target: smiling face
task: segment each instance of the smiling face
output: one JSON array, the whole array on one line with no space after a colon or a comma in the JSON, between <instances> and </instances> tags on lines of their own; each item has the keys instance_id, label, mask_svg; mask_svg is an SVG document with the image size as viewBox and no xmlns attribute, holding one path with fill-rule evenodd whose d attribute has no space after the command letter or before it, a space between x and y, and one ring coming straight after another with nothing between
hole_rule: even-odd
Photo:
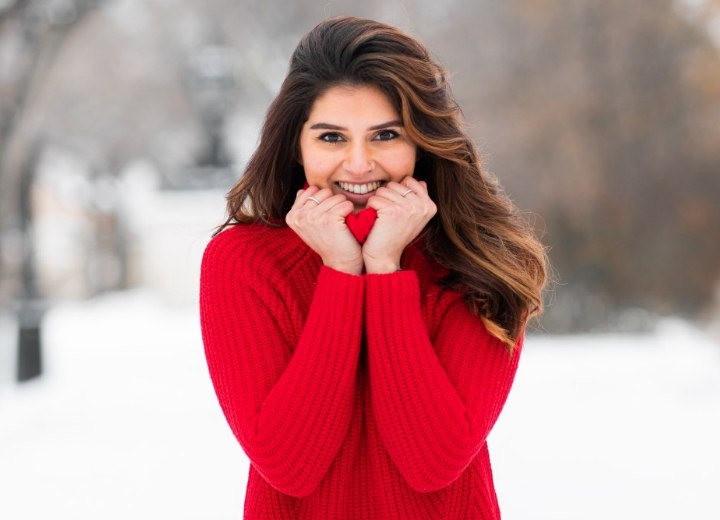
<instances>
[{"instance_id":1,"label":"smiling face","mask_svg":"<svg viewBox=\"0 0 720 520\"><path fill-rule=\"evenodd\" d=\"M337 86L331 88L316 99L300 134L300 161L303 166L308 184L331 189L334 194L342 194L355 205L355 212L364 208L376 189L390 181L400 182L404 178L413 174L416 158L416 146L408 139L399 115L385 94L372 86Z\"/></svg>"}]
</instances>

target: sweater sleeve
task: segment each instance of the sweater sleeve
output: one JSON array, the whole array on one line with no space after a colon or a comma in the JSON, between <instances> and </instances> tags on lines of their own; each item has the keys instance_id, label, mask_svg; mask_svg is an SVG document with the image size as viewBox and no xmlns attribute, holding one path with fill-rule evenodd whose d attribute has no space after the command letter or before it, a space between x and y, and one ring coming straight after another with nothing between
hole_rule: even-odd
<instances>
[{"instance_id":1,"label":"sweater sleeve","mask_svg":"<svg viewBox=\"0 0 720 520\"><path fill-rule=\"evenodd\" d=\"M211 243L204 256L201 272L200 309L203 338L210 375L223 411L231 428L253 465L268 483L281 492L296 497L307 496L316 488L333 461L346 435L351 417L362 330L363 278L321 267L307 317L296 345L290 345L280 325L288 316L280 294L275 294L270 281L258 282L251 287L242 275L247 276L227 252Z\"/></svg>"},{"instance_id":2,"label":"sweater sleeve","mask_svg":"<svg viewBox=\"0 0 720 520\"><path fill-rule=\"evenodd\" d=\"M449 306L440 324L432 345L422 316L419 285L416 273L411 270L398 273L366 276L366 310L368 349L372 402L381 436L391 458L410 486L418 492L436 491L452 483L468 466L482 447L506 400L516 371L521 340L511 356L503 343L488 333L480 319L474 317L460 297Z\"/></svg>"}]
</instances>

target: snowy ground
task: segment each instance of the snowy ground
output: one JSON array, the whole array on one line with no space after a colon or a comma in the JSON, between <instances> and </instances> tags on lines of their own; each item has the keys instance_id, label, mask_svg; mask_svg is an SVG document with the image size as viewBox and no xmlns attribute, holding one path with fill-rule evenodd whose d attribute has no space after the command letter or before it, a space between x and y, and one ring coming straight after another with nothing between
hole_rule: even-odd
<instances>
[{"instance_id":1,"label":"snowy ground","mask_svg":"<svg viewBox=\"0 0 720 520\"><path fill-rule=\"evenodd\" d=\"M12 338L0 322L0 457L0 518L9 520L150 519L196 520L241 518L247 462L230 433L219 410L205 369L196 309L168 309L146 291L107 296L95 301L54 307L44 325L47 374L39 381L17 387L8 384ZM720 448L720 347L681 322L668 321L652 336L530 337L512 393L489 443L504 520L686 519L720 519Z\"/></svg>"},{"instance_id":2,"label":"snowy ground","mask_svg":"<svg viewBox=\"0 0 720 520\"><path fill-rule=\"evenodd\" d=\"M655 334L646 336L622 336L530 338L511 395L490 440L499 499L507 520L694 519L720 519L720 346L681 321L665 320Z\"/></svg>"}]
</instances>

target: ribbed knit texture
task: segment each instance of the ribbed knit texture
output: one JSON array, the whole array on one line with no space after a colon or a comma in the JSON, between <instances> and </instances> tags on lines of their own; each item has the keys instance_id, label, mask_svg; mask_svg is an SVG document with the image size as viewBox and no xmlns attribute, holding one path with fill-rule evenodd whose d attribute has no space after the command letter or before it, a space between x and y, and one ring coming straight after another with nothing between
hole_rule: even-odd
<instances>
[{"instance_id":1,"label":"ribbed knit texture","mask_svg":"<svg viewBox=\"0 0 720 520\"><path fill-rule=\"evenodd\" d=\"M251 462L245 501L245 519L469 519L496 519L500 517L485 440L507 398L517 366L521 342L512 357L500 341L491 336L454 291L442 290L434 283L443 270L428 261L418 245L407 248L401 263L404 270L393 274L354 276L323 266L319 257L289 228L270 228L259 225L237 225L216 236L206 248L202 266L200 300L201 323L208 367L221 406L231 428Z\"/></svg>"}]
</instances>

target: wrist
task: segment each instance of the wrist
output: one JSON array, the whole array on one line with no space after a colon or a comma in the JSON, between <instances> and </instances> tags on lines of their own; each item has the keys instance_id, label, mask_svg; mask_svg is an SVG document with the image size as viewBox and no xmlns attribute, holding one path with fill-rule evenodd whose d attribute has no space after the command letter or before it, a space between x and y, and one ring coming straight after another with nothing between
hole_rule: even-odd
<instances>
[{"instance_id":1,"label":"wrist","mask_svg":"<svg viewBox=\"0 0 720 520\"><path fill-rule=\"evenodd\" d=\"M365 270L367 274L384 274L393 273L401 270L399 259L389 258L374 259L366 258L365 261Z\"/></svg>"},{"instance_id":2,"label":"wrist","mask_svg":"<svg viewBox=\"0 0 720 520\"><path fill-rule=\"evenodd\" d=\"M335 270L341 272L354 275L358 275L362 274L363 266L362 261L347 261L345 262L337 260L327 260L327 261L323 259L323 263L325 266Z\"/></svg>"}]
</instances>

